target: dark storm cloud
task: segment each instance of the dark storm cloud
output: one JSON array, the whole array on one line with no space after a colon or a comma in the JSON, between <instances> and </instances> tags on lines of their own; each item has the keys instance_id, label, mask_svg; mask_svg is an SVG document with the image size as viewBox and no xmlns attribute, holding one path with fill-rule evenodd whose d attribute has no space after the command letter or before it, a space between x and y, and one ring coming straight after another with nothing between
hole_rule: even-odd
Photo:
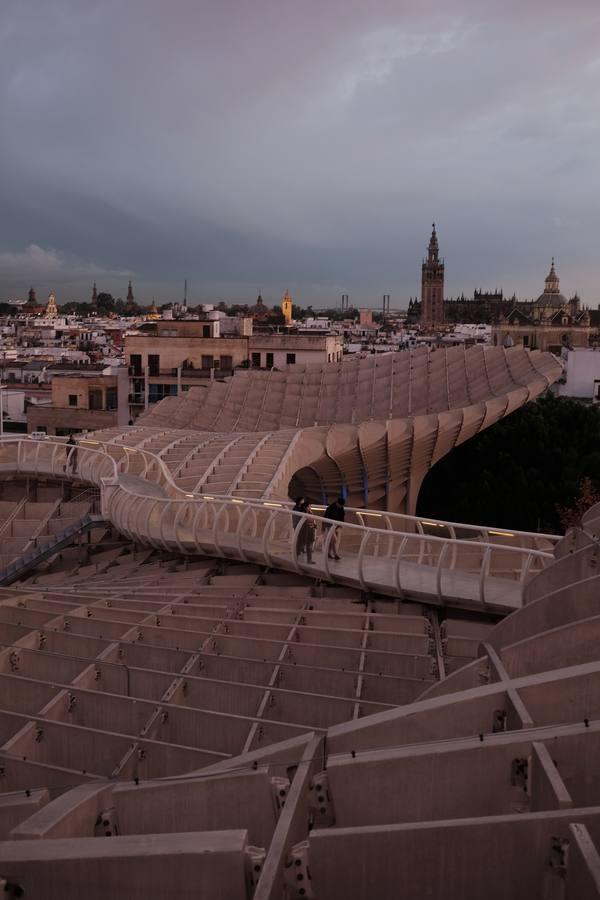
<instances>
[{"instance_id":1,"label":"dark storm cloud","mask_svg":"<svg viewBox=\"0 0 600 900\"><path fill-rule=\"evenodd\" d=\"M390 291L399 304L418 291L419 264L432 218L438 220L450 294L486 285L529 296L538 290L553 252L567 292L576 288L595 305L596 222L598 217L600 130L596 115L600 82L600 9L596 0L508 0L404 0L284 2L114 0L5 0L0 9L0 168L3 184L3 214L0 218L0 294L23 293L34 279L41 289L85 296L92 279L118 294L130 272L142 294L175 297L187 276L199 299L251 297L259 287L273 299L288 286L301 302L334 302L343 289L362 303Z\"/></svg>"}]
</instances>

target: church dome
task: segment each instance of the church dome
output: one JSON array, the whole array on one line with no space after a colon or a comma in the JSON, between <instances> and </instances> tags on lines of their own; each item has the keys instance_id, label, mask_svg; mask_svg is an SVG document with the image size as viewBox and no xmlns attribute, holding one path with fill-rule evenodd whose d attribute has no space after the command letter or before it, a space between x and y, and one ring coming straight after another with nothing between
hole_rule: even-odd
<instances>
[{"instance_id":1,"label":"church dome","mask_svg":"<svg viewBox=\"0 0 600 900\"><path fill-rule=\"evenodd\" d=\"M536 305L544 307L548 307L559 308L566 305L568 302L567 298L560 292L560 280L555 271L555 261L553 256L549 273L545 280L545 285L544 292L536 299Z\"/></svg>"},{"instance_id":2,"label":"church dome","mask_svg":"<svg viewBox=\"0 0 600 900\"><path fill-rule=\"evenodd\" d=\"M561 293L547 293L545 292L539 296L536 301L536 305L559 308L567 304L568 302L567 298Z\"/></svg>"}]
</instances>

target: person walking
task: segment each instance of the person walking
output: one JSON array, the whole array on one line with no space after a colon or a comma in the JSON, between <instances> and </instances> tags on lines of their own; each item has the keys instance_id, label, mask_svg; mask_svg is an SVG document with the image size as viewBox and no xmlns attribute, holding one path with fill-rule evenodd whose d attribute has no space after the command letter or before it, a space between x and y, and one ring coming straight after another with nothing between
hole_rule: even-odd
<instances>
[{"instance_id":1,"label":"person walking","mask_svg":"<svg viewBox=\"0 0 600 900\"><path fill-rule=\"evenodd\" d=\"M313 564L313 560L312 556L316 533L316 523L312 515L310 504L307 500L303 500L301 511L306 517L299 528L297 550L298 555L306 554L308 564Z\"/></svg>"},{"instance_id":2,"label":"person walking","mask_svg":"<svg viewBox=\"0 0 600 900\"><path fill-rule=\"evenodd\" d=\"M324 513L324 519L332 520L343 523L345 519L345 501L343 497L339 497L327 507ZM334 525L333 535L330 542L328 555L330 559L338 560L342 557L339 556L340 527ZM323 522L323 531L325 534L333 524L330 522Z\"/></svg>"},{"instance_id":3,"label":"person walking","mask_svg":"<svg viewBox=\"0 0 600 900\"><path fill-rule=\"evenodd\" d=\"M293 513L290 517L290 542L294 539L296 528L300 519L300 515L303 511L303 508L306 501L304 497L300 496L295 499L294 505L291 511Z\"/></svg>"},{"instance_id":4,"label":"person walking","mask_svg":"<svg viewBox=\"0 0 600 900\"><path fill-rule=\"evenodd\" d=\"M77 468L78 446L73 434L71 434L67 442L67 462L65 467L65 471L70 470L74 474Z\"/></svg>"}]
</instances>

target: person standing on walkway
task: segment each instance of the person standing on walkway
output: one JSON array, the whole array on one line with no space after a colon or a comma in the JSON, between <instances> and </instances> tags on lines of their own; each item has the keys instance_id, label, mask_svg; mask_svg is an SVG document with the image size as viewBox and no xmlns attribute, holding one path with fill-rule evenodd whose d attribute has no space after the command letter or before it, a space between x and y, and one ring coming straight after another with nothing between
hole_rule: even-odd
<instances>
[{"instance_id":1,"label":"person standing on walkway","mask_svg":"<svg viewBox=\"0 0 600 900\"><path fill-rule=\"evenodd\" d=\"M295 501L290 518L290 537L292 541L295 536L295 530L300 519L300 515L303 511L303 508L306 501L304 497L300 496L295 499Z\"/></svg>"},{"instance_id":2,"label":"person standing on walkway","mask_svg":"<svg viewBox=\"0 0 600 900\"><path fill-rule=\"evenodd\" d=\"M306 516L300 527L298 534L298 538L297 551L298 555L306 554L308 564L313 564L312 554L315 541L316 531L316 523L312 515L310 504L307 500L304 500L300 511Z\"/></svg>"},{"instance_id":3,"label":"person standing on walkway","mask_svg":"<svg viewBox=\"0 0 600 900\"><path fill-rule=\"evenodd\" d=\"M339 497L326 508L323 518L343 523L345 519L345 501L343 497ZM333 526L334 529L329 548L328 558L338 560L342 557L339 556L339 548L340 534L341 530L339 526ZM323 527L323 532L326 533L331 526L331 522L324 522Z\"/></svg>"},{"instance_id":4,"label":"person standing on walkway","mask_svg":"<svg viewBox=\"0 0 600 900\"><path fill-rule=\"evenodd\" d=\"M65 471L71 471L71 473L75 474L77 468L78 446L73 434L71 434L67 442L67 462L65 467Z\"/></svg>"}]
</instances>

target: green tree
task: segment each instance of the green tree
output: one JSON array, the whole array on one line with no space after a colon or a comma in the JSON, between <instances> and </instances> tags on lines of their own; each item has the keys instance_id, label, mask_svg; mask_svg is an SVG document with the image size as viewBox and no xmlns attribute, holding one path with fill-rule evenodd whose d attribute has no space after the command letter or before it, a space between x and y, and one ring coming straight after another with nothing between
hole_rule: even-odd
<instances>
[{"instance_id":1,"label":"green tree","mask_svg":"<svg viewBox=\"0 0 600 900\"><path fill-rule=\"evenodd\" d=\"M542 399L527 405L455 449L432 468L423 483L417 509L419 515L526 530L562 532L561 511L576 507L581 495L583 480L588 479L591 494L600 489L600 408L546 393Z\"/></svg>"},{"instance_id":2,"label":"green tree","mask_svg":"<svg viewBox=\"0 0 600 900\"><path fill-rule=\"evenodd\" d=\"M562 528L565 532L570 527L577 526L581 526L584 514L593 506L600 502L600 491L596 490L590 478L584 478L580 485L580 492L573 506L567 507L559 507L558 511Z\"/></svg>"},{"instance_id":3,"label":"green tree","mask_svg":"<svg viewBox=\"0 0 600 900\"><path fill-rule=\"evenodd\" d=\"M115 303L114 298L110 294L101 292L97 296L96 307L97 305L98 310L104 313L113 312L115 311Z\"/></svg>"}]
</instances>

